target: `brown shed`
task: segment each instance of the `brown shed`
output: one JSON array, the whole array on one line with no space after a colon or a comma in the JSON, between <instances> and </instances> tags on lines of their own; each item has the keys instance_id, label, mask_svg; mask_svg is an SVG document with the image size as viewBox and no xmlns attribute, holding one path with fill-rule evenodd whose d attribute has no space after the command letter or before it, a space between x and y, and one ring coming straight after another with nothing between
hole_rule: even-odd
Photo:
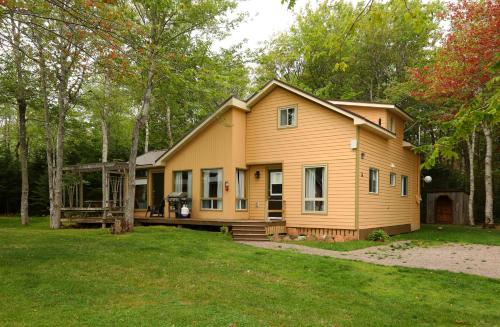
<instances>
[{"instance_id":1,"label":"brown shed","mask_svg":"<svg viewBox=\"0 0 500 327\"><path fill-rule=\"evenodd\" d=\"M427 193L427 208L426 223L445 224L467 224L468 208L468 195L466 192L459 190L440 190Z\"/></svg>"}]
</instances>

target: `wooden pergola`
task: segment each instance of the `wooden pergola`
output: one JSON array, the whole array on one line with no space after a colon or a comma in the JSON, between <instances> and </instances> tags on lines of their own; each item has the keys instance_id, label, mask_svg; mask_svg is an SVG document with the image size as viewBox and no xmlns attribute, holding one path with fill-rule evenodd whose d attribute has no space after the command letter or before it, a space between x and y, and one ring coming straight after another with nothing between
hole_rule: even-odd
<instances>
[{"instance_id":1,"label":"wooden pergola","mask_svg":"<svg viewBox=\"0 0 500 327\"><path fill-rule=\"evenodd\" d=\"M67 166L63 168L63 177L64 181L63 194L63 207L61 210L64 220L71 222L92 222L105 224L109 219L111 221L117 218L123 218L125 203L125 181L128 170L128 163L124 162L107 162L105 163L93 163L73 165ZM90 200L84 200L84 180L82 175L94 172L101 172L102 176L102 198L100 201Z\"/></svg>"}]
</instances>

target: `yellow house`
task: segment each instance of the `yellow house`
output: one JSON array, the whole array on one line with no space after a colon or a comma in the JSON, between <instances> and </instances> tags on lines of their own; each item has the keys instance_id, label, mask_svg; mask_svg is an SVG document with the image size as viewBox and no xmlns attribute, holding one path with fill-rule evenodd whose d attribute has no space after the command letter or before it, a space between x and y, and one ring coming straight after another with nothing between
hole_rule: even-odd
<instances>
[{"instance_id":1,"label":"yellow house","mask_svg":"<svg viewBox=\"0 0 500 327\"><path fill-rule=\"evenodd\" d=\"M174 191L187 192L190 199L191 223L216 222L230 226L237 230L239 226L250 226L252 221L259 226L267 226L266 233L283 232L294 234L330 235L342 240L364 238L375 228L383 228L391 234L413 231L420 228L420 162L411 145L403 139L405 122L413 119L397 106L386 104L323 100L278 80L273 80L245 101L233 97L225 101L218 110L166 152L161 153L148 169L151 173L147 180L154 185L153 173L164 175L164 184L161 191L166 195ZM151 205L153 187L145 188ZM139 209L136 217L145 217Z\"/></svg>"}]
</instances>

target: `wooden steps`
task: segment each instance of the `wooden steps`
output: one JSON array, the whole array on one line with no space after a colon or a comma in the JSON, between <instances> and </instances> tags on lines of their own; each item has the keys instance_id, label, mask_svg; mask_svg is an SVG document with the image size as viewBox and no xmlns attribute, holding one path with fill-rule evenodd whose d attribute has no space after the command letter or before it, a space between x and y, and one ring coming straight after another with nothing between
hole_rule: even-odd
<instances>
[{"instance_id":1,"label":"wooden steps","mask_svg":"<svg viewBox=\"0 0 500 327\"><path fill-rule=\"evenodd\" d=\"M232 234L233 240L238 241L269 241L266 231L267 222L242 222L240 223L233 223L232 228Z\"/></svg>"}]
</instances>

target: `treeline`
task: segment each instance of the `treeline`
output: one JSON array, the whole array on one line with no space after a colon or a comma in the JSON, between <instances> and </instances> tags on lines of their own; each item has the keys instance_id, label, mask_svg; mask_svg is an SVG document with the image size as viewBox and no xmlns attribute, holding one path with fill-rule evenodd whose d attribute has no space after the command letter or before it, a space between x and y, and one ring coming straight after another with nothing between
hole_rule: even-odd
<instances>
[{"instance_id":1,"label":"treeline","mask_svg":"<svg viewBox=\"0 0 500 327\"><path fill-rule=\"evenodd\" d=\"M52 228L59 228L62 186L62 165L114 160L129 161L130 172L127 218L133 220L135 157L148 150L166 149L214 110L220 102L232 94L243 98L272 78L277 77L323 98L387 102L396 103L415 117L415 122L405 131L406 138L421 150L428 172L435 180L423 188L459 188L475 192L471 221L491 223L499 202L499 171L494 169L500 155L498 137L498 70L499 36L496 29L500 15L498 3L490 1L460 2L452 7L436 1L406 0L379 1L367 0L356 5L341 1L323 1L309 6L297 15L297 21L290 29L276 36L260 49L244 52L242 44L226 49L214 49L213 42L227 36L244 18L232 14L238 2L231 0L173 1L108 1L102 0L26 1L0 0L0 165L0 213L21 213L23 223L28 223L28 214L50 214ZM294 1L286 1L293 8Z\"/></svg>"}]
</instances>

